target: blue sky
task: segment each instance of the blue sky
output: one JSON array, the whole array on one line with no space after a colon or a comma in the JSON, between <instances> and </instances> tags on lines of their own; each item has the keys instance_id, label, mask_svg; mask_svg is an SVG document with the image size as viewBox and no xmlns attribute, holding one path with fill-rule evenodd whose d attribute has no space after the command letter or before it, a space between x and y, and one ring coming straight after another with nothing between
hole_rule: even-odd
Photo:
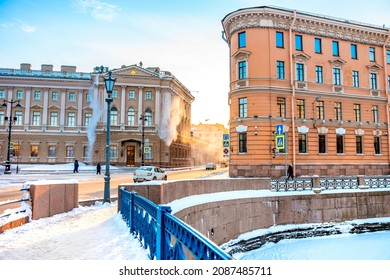
<instances>
[{"instance_id":1,"label":"blue sky","mask_svg":"<svg viewBox=\"0 0 390 280\"><path fill-rule=\"evenodd\" d=\"M144 67L157 66L164 70L171 71L192 93L196 98L192 107L192 123L204 122L208 118L210 123L220 123L227 124L229 115L227 94L229 89L228 64L229 58L227 45L221 38L222 25L221 20L229 13L242 8L266 5L271 5L359 21L373 24L390 26L390 1L386 0L343 0L314 1L310 0L136 0L0 0L0 68L19 68L20 63L31 63L34 69L40 69L41 64L52 64L55 70L59 70L61 65L77 65L77 71L91 72L94 66L103 65L112 68L143 62Z\"/></svg>"}]
</instances>

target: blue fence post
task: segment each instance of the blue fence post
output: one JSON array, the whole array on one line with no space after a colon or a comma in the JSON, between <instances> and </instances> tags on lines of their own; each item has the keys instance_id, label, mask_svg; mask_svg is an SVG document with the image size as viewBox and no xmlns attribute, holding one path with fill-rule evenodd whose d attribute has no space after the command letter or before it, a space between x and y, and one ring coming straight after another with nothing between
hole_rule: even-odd
<instances>
[{"instance_id":1,"label":"blue fence post","mask_svg":"<svg viewBox=\"0 0 390 280\"><path fill-rule=\"evenodd\" d=\"M135 230L134 225L134 208L135 210L134 203L134 197L138 194L134 191L131 191L130 194L130 201L129 218L129 224L130 232L133 233L134 233Z\"/></svg>"},{"instance_id":2,"label":"blue fence post","mask_svg":"<svg viewBox=\"0 0 390 280\"><path fill-rule=\"evenodd\" d=\"M157 211L157 222L156 243L156 259L159 260L166 260L167 258L167 253L165 248L167 248L167 244L165 244L164 231L165 231L164 226L164 219L165 213L171 213L171 208L172 207L159 205Z\"/></svg>"}]
</instances>

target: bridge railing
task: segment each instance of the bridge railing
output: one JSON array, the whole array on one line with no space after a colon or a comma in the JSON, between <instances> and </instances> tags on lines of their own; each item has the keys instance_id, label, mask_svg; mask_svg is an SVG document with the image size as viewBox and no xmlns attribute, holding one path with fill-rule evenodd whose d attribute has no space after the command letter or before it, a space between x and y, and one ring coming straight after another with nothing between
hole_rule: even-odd
<instances>
[{"instance_id":1,"label":"bridge railing","mask_svg":"<svg viewBox=\"0 0 390 280\"><path fill-rule=\"evenodd\" d=\"M187 259L185 251L192 255L194 259L203 260L228 260L233 258L231 257L211 241L171 214L171 209L169 206L157 205L143 197L138 195L135 191L130 192L122 188L120 191L120 213L127 224L131 233L138 238L145 249L149 248L149 258L159 260L176 260Z\"/></svg>"}]
</instances>

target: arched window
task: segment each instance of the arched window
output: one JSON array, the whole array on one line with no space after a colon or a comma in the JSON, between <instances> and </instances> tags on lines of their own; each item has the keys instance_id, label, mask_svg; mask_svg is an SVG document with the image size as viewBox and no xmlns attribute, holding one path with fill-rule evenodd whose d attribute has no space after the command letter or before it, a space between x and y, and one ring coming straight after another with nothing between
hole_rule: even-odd
<instances>
[{"instance_id":1,"label":"arched window","mask_svg":"<svg viewBox=\"0 0 390 280\"><path fill-rule=\"evenodd\" d=\"M153 121L152 120L152 110L148 108L145 111L145 115L146 119L145 124L147 126L152 126Z\"/></svg>"},{"instance_id":2,"label":"arched window","mask_svg":"<svg viewBox=\"0 0 390 280\"><path fill-rule=\"evenodd\" d=\"M110 122L111 120L111 125L118 125L118 111L116 107L112 107L111 110L111 115Z\"/></svg>"},{"instance_id":3,"label":"arched window","mask_svg":"<svg viewBox=\"0 0 390 280\"><path fill-rule=\"evenodd\" d=\"M130 108L128 109L127 120L127 124L130 126L134 126L135 124L135 112L134 108Z\"/></svg>"}]
</instances>

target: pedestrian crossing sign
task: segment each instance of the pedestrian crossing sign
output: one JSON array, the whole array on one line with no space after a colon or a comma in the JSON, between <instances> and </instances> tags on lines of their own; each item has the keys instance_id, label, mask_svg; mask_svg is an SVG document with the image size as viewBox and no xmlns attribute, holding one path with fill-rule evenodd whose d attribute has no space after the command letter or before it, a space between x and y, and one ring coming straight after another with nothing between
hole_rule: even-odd
<instances>
[{"instance_id":1,"label":"pedestrian crossing sign","mask_svg":"<svg viewBox=\"0 0 390 280\"><path fill-rule=\"evenodd\" d=\"M285 141L284 135L278 135L278 137L277 135L275 139L276 141L276 148L279 150L281 150L285 148L285 144L284 141L285 143L284 139Z\"/></svg>"}]
</instances>

